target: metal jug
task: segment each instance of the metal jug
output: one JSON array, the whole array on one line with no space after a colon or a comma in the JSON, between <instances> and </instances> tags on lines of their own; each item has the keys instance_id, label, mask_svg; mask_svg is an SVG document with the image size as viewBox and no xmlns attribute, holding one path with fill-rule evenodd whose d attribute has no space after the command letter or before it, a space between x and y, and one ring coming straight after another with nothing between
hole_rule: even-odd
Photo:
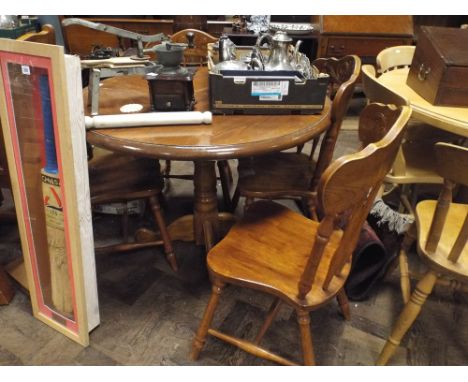
<instances>
[{"instance_id":1,"label":"metal jug","mask_svg":"<svg viewBox=\"0 0 468 382\"><path fill-rule=\"evenodd\" d=\"M236 47L234 43L229 39L227 35L224 34L220 37L219 42L219 62L226 61L235 60L236 58Z\"/></svg>"},{"instance_id":2,"label":"metal jug","mask_svg":"<svg viewBox=\"0 0 468 382\"><path fill-rule=\"evenodd\" d=\"M265 39L269 42L270 48L270 54L264 65L264 70L270 71L273 70L296 70L297 58L302 41L298 40L294 48L294 52L290 54L290 47L293 40L285 31L278 31L273 36L270 34L264 34L259 37L256 42L256 46L260 47Z\"/></svg>"}]
</instances>

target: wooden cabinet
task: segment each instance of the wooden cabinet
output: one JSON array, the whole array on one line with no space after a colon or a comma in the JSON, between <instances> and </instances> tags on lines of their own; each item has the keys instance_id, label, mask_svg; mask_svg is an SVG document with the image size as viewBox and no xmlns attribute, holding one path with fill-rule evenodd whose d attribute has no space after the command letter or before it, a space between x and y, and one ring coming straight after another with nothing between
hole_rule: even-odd
<instances>
[{"instance_id":1,"label":"wooden cabinet","mask_svg":"<svg viewBox=\"0 0 468 382\"><path fill-rule=\"evenodd\" d=\"M361 57L363 64L375 64L375 57L382 50L390 46L403 45L411 45L413 41L413 29L412 16L320 16L320 39L317 57L341 57L350 54L355 54Z\"/></svg>"}]
</instances>

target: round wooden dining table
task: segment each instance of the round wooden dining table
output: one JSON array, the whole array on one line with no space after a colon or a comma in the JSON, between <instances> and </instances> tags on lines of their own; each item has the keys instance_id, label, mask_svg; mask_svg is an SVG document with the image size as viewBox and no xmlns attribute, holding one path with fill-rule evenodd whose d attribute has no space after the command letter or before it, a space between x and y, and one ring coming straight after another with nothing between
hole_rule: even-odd
<instances>
[{"instance_id":1,"label":"round wooden dining table","mask_svg":"<svg viewBox=\"0 0 468 382\"><path fill-rule=\"evenodd\" d=\"M114 151L159 159L194 161L194 199L193 226L196 244L205 244L208 251L219 239L219 223L216 190L216 179L215 164L217 160L230 159L259 155L291 148L304 143L322 134L330 126L330 113L331 101L327 98L322 113L311 115L214 115L211 124L188 125L166 125L143 127L96 129L87 131L87 141L92 145ZM143 112L151 111L148 82L141 76L116 76L102 81L100 86L99 105L99 115L120 114L120 108L127 104L143 104ZM206 68L199 68L194 76L195 111L209 111L209 94L208 73ZM86 113L90 116L90 108L85 104ZM84 100L87 100L87 89L84 89Z\"/></svg>"}]
</instances>

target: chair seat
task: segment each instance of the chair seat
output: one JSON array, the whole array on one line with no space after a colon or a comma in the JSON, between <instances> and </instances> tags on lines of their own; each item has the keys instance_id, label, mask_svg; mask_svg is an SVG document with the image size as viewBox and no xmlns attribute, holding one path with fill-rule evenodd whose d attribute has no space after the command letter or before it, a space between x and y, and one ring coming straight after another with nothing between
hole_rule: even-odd
<instances>
[{"instance_id":1,"label":"chair seat","mask_svg":"<svg viewBox=\"0 0 468 382\"><path fill-rule=\"evenodd\" d=\"M466 244L457 263L450 262L447 258L458 234L461 229L468 211L468 205L465 204L451 203L439 243L435 253L428 253L425 250L427 239L437 203L435 200L426 200L419 203L416 208L416 216L418 224L419 251L421 255L440 271L446 274L448 272L461 281L468 282L468 247Z\"/></svg>"},{"instance_id":2,"label":"chair seat","mask_svg":"<svg viewBox=\"0 0 468 382\"><path fill-rule=\"evenodd\" d=\"M239 188L243 195L255 197L255 194L274 197L280 194L287 194L293 196L307 196L307 195L313 175L315 164L310 161L307 155L301 153L287 152L279 152L279 153L239 160Z\"/></svg>"},{"instance_id":3,"label":"chair seat","mask_svg":"<svg viewBox=\"0 0 468 382\"><path fill-rule=\"evenodd\" d=\"M340 291L349 273L349 264L346 265L341 277L334 277L327 291L322 289L323 282L326 275L331 257L337 247L342 235L340 231L336 231L332 236L326 249L315 278L314 284L305 301L300 301L297 297L299 281L314 244L315 236L319 223L311 220L276 203L268 201L260 201L251 205L242 220L233 226L226 237L209 252L207 260L210 271L220 278L229 283L250 287L260 290L268 291L301 307L312 308L319 306L333 297Z\"/></svg>"},{"instance_id":4,"label":"chair seat","mask_svg":"<svg viewBox=\"0 0 468 382\"><path fill-rule=\"evenodd\" d=\"M105 194L119 192L119 193L132 192L138 190L162 187L162 180L159 175L156 160L125 155L98 148L94 148L93 153L93 157L88 163L91 197L97 197Z\"/></svg>"}]
</instances>

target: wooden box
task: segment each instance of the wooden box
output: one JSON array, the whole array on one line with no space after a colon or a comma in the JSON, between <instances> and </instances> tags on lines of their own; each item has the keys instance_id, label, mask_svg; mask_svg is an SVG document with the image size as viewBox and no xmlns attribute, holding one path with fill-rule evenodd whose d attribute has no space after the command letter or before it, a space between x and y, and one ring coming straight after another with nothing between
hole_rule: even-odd
<instances>
[{"instance_id":1,"label":"wooden box","mask_svg":"<svg viewBox=\"0 0 468 382\"><path fill-rule=\"evenodd\" d=\"M454 106L468 106L468 30L464 29L427 26L422 26L414 57L412 63L407 80L407 84L422 97L433 105Z\"/></svg>"}]
</instances>

